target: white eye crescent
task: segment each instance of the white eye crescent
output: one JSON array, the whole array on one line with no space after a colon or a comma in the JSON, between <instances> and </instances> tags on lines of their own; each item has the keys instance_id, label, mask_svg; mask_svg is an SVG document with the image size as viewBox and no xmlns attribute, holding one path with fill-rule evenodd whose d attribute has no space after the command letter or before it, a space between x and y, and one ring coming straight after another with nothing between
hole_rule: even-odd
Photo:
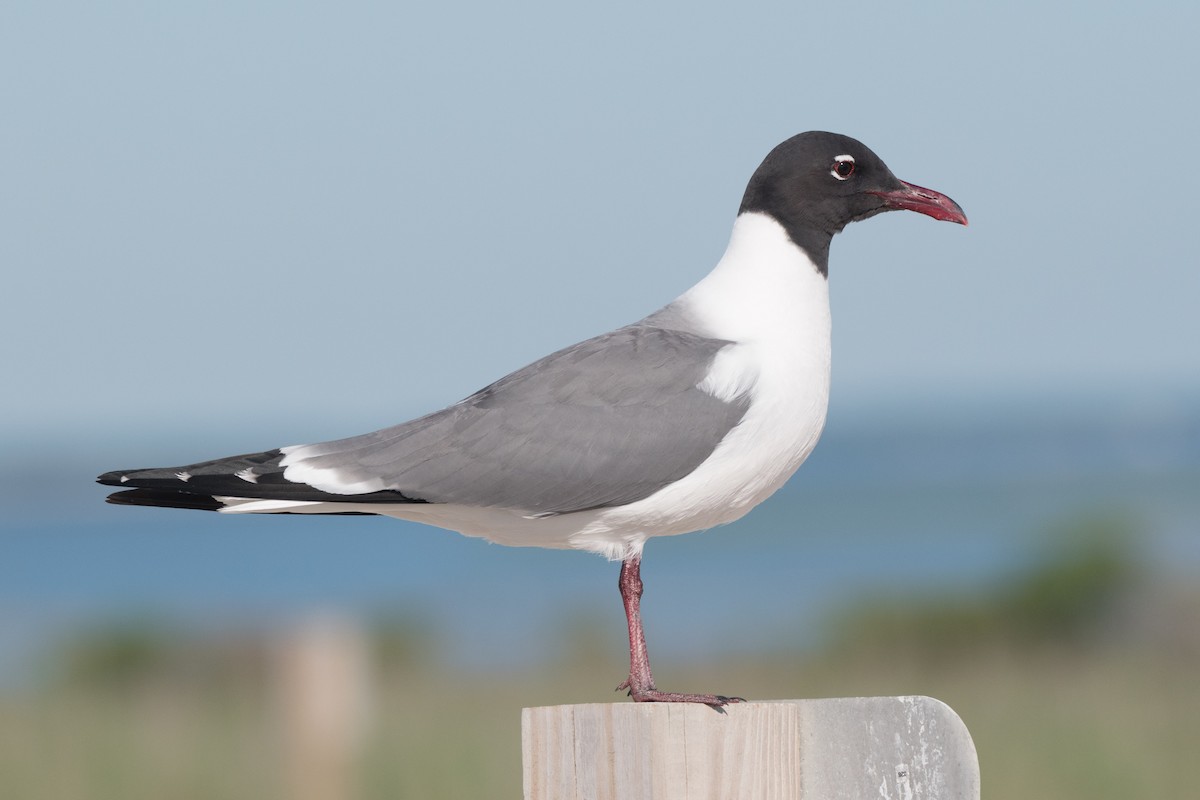
<instances>
[{"instance_id":1,"label":"white eye crescent","mask_svg":"<svg viewBox=\"0 0 1200 800\"><path fill-rule=\"evenodd\" d=\"M845 154L835 157L831 171L831 175L838 180L845 181L853 175L855 170L855 160L851 155Z\"/></svg>"}]
</instances>

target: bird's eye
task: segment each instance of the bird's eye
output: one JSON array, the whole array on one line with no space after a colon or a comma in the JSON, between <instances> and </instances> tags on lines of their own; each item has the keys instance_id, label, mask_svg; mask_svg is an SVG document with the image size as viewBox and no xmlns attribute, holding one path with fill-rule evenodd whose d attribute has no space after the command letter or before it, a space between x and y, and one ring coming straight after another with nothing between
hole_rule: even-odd
<instances>
[{"instance_id":1,"label":"bird's eye","mask_svg":"<svg viewBox=\"0 0 1200 800\"><path fill-rule=\"evenodd\" d=\"M853 157L849 155L839 155L835 159L830 173L837 179L843 181L848 179L854 174L855 168L855 161Z\"/></svg>"}]
</instances>

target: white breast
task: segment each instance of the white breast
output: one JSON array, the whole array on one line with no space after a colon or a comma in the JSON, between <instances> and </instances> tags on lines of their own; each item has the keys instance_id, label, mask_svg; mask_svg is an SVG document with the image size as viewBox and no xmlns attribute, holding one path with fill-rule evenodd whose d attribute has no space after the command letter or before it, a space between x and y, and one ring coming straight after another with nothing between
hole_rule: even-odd
<instances>
[{"instance_id":1,"label":"white breast","mask_svg":"<svg viewBox=\"0 0 1200 800\"><path fill-rule=\"evenodd\" d=\"M745 417L707 460L685 478L634 504L609 510L571 539L572 546L601 550L616 558L638 551L646 538L704 529L739 518L779 488L812 451L824 427L830 387L831 322L827 280L773 218L758 214L745 214L737 218L728 250L714 271L678 300L685 313L706 335L736 342L719 354L701 387L724 400L747 394L751 401ZM618 537L625 553L614 551Z\"/></svg>"}]
</instances>

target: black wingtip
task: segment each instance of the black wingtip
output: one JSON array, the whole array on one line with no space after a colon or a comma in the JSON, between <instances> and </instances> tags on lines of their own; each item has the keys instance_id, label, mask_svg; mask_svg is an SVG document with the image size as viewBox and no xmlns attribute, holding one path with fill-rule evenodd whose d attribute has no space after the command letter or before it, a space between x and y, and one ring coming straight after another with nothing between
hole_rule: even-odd
<instances>
[{"instance_id":1,"label":"black wingtip","mask_svg":"<svg viewBox=\"0 0 1200 800\"><path fill-rule=\"evenodd\" d=\"M152 489L131 489L111 494L105 499L107 503L118 505L164 507L211 511L218 511L225 505L210 496Z\"/></svg>"},{"instance_id":2,"label":"black wingtip","mask_svg":"<svg viewBox=\"0 0 1200 800\"><path fill-rule=\"evenodd\" d=\"M117 486L122 485L123 479L128 473L128 471L111 471L101 475L96 478L96 482L103 485L108 485Z\"/></svg>"}]
</instances>

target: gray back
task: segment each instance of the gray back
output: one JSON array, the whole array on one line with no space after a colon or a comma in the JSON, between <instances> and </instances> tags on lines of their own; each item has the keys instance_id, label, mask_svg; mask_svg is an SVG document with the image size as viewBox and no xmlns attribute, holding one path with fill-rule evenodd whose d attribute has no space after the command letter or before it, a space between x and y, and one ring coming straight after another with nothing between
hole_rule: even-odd
<instances>
[{"instance_id":1,"label":"gray back","mask_svg":"<svg viewBox=\"0 0 1200 800\"><path fill-rule=\"evenodd\" d=\"M289 452L288 461L333 470L339 483L353 483L382 477L385 487L422 501L511 508L541 515L623 505L645 498L694 470L744 416L748 398L727 403L697 388L705 377L716 353L729 342L643 323L622 328L556 352L504 378L451 407L401 425L342 440L300 447Z\"/></svg>"}]
</instances>

